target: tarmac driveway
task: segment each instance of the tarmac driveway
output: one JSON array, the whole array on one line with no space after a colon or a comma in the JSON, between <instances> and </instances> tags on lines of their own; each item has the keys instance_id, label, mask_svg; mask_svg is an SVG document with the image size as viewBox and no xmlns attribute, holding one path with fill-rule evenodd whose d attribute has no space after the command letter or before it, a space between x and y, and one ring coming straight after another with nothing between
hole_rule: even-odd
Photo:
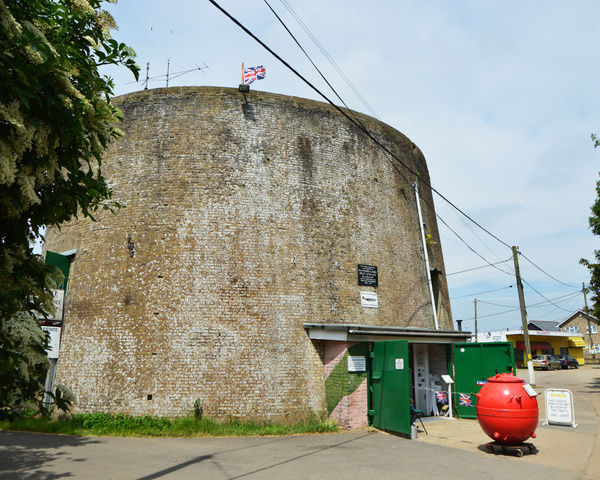
<instances>
[{"instance_id":1,"label":"tarmac driveway","mask_svg":"<svg viewBox=\"0 0 600 480\"><path fill-rule=\"evenodd\" d=\"M355 478L382 479L399 478L422 479L469 479L473 478L504 479L519 475L520 478L569 480L580 477L565 470L524 464L516 458L501 458L468 451L415 441L378 432L356 431L347 433L258 438L215 438L195 439L75 437L7 432L0 432L0 478L48 480L62 478L109 479L331 479Z\"/></svg>"},{"instance_id":2,"label":"tarmac driveway","mask_svg":"<svg viewBox=\"0 0 600 480\"><path fill-rule=\"evenodd\" d=\"M538 391L543 393L543 385L573 389L575 396L575 411L578 428L547 426L538 428L538 437L534 442L541 452L522 458L490 455L479 447L488 440L474 420L434 421L426 423L430 436L420 432L418 441L375 431L357 431L334 434L239 438L146 438L78 437L12 432L0 432L0 478L46 480L64 478L113 479L350 479L358 478L377 479L462 479L483 478L487 480L517 478L548 480L600 479L600 445L598 441L600 405L600 366L587 366L578 370L536 373Z\"/></svg>"}]
</instances>

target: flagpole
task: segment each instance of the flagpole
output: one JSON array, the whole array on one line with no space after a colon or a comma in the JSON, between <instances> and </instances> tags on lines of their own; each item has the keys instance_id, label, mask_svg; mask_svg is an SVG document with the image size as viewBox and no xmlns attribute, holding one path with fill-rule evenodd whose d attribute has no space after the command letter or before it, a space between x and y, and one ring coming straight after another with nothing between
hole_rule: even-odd
<instances>
[{"instance_id":1,"label":"flagpole","mask_svg":"<svg viewBox=\"0 0 600 480\"><path fill-rule=\"evenodd\" d=\"M241 79L241 84L244 84L244 63L242 62Z\"/></svg>"}]
</instances>

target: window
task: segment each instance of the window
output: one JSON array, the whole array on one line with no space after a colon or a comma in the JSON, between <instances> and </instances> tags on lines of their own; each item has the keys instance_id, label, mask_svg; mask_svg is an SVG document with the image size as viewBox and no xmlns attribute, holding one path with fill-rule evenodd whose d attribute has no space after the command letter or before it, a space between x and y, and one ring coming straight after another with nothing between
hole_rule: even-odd
<instances>
[{"instance_id":1,"label":"window","mask_svg":"<svg viewBox=\"0 0 600 480\"><path fill-rule=\"evenodd\" d=\"M579 331L579 327L577 326L567 326L565 329L566 332L578 333Z\"/></svg>"},{"instance_id":2,"label":"window","mask_svg":"<svg viewBox=\"0 0 600 480\"><path fill-rule=\"evenodd\" d=\"M594 324L592 324L591 327L591 334L597 334L598 332L598 326Z\"/></svg>"}]
</instances>

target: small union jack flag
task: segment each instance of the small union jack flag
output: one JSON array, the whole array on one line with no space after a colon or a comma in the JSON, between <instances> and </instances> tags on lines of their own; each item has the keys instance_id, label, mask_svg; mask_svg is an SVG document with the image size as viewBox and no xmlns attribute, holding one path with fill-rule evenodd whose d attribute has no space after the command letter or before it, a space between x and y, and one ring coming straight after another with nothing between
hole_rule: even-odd
<instances>
[{"instance_id":1,"label":"small union jack flag","mask_svg":"<svg viewBox=\"0 0 600 480\"><path fill-rule=\"evenodd\" d=\"M266 75L266 70L264 66L260 65L255 67L246 67L243 69L243 73L244 85L248 85L252 83L256 80L264 79Z\"/></svg>"},{"instance_id":2,"label":"small union jack flag","mask_svg":"<svg viewBox=\"0 0 600 480\"><path fill-rule=\"evenodd\" d=\"M442 391L435 391L436 401L441 404L446 404L447 402L447 393Z\"/></svg>"},{"instance_id":3,"label":"small union jack flag","mask_svg":"<svg viewBox=\"0 0 600 480\"><path fill-rule=\"evenodd\" d=\"M471 399L469 394L460 393L459 396L459 405L463 406L472 407L473 403Z\"/></svg>"}]
</instances>

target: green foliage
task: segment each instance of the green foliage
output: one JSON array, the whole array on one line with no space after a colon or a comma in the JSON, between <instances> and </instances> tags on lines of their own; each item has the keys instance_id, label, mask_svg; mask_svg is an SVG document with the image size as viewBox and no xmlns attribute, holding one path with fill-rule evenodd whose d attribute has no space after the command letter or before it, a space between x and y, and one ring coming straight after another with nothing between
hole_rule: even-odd
<instances>
[{"instance_id":1,"label":"green foliage","mask_svg":"<svg viewBox=\"0 0 600 480\"><path fill-rule=\"evenodd\" d=\"M66 387L62 385L57 385L54 392L46 392L50 397L52 399L53 405L55 408L65 413L71 410L72 406L76 403L75 395ZM49 412L43 412L46 413L51 413Z\"/></svg>"},{"instance_id":2,"label":"green foliage","mask_svg":"<svg viewBox=\"0 0 600 480\"><path fill-rule=\"evenodd\" d=\"M21 350L6 333L12 331L6 325L22 317L19 312L39 312L46 315L52 311L52 299L48 284L51 271L33 251L33 243L40 238L40 231L47 226L56 226L80 214L91 218L99 208L115 209L119 205L111 199L112 193L101 172L101 158L109 142L120 134L115 126L121 114L109 101L113 91L112 80L98 72L102 65L124 65L137 77L139 70L133 60L134 52L124 44L110 38L109 31L114 25L113 17L101 10L102 0L0 0L0 327L0 370L4 376L0 387L2 408L20 402L33 401L41 395L33 379L38 373L38 360L25 358L34 348L26 345ZM18 371L24 376L19 381ZM18 388L10 394L10 388Z\"/></svg>"},{"instance_id":3,"label":"green foliage","mask_svg":"<svg viewBox=\"0 0 600 480\"><path fill-rule=\"evenodd\" d=\"M200 399L197 399L194 403L194 417L198 419L202 419L203 415L203 408L200 402Z\"/></svg>"},{"instance_id":4,"label":"green foliage","mask_svg":"<svg viewBox=\"0 0 600 480\"><path fill-rule=\"evenodd\" d=\"M134 62L132 49L110 38L108 32L114 23L109 14L100 10L102 0L0 0L0 286L0 319L7 318L18 311L42 310L50 295L44 281L48 271L37 257L32 254L32 242L39 237L40 228L50 225L57 225L79 214L90 217L99 207L114 208L118 205L111 201L112 193L101 173L101 157L110 140L120 135L115 127L121 113L109 103L113 87L111 79L99 74L99 66L110 64L121 64L130 69L137 78L139 69Z\"/></svg>"},{"instance_id":5,"label":"green foliage","mask_svg":"<svg viewBox=\"0 0 600 480\"><path fill-rule=\"evenodd\" d=\"M595 263L584 258L580 259L580 263L589 269L590 277L589 285L587 290L591 293L590 300L591 304L591 308L587 308L590 313L600 319L600 250L594 250ZM589 226L595 236L600 236L600 179L596 184L596 199L594 203L591 207L592 214L589 218ZM594 147L600 146L600 141L596 135L592 134L592 139L594 142Z\"/></svg>"},{"instance_id":6,"label":"green foliage","mask_svg":"<svg viewBox=\"0 0 600 480\"><path fill-rule=\"evenodd\" d=\"M0 421L0 430L13 430L80 435L155 436L186 437L215 436L254 436L333 432L338 431L337 425L329 421L313 418L306 421L288 425L272 423L257 423L234 419L224 422L219 422L206 417L200 419L193 417L183 417L171 419L163 417L149 416L134 416L122 414L93 413L72 415L70 419L60 420L51 420L47 418L23 418L11 421Z\"/></svg>"},{"instance_id":7,"label":"green foliage","mask_svg":"<svg viewBox=\"0 0 600 480\"><path fill-rule=\"evenodd\" d=\"M19 313L0 323L0 418L12 418L23 415L30 409L39 410L41 406L41 393L45 376L49 363L45 350L48 341L45 333L40 329L39 324L33 316L25 313Z\"/></svg>"}]
</instances>

